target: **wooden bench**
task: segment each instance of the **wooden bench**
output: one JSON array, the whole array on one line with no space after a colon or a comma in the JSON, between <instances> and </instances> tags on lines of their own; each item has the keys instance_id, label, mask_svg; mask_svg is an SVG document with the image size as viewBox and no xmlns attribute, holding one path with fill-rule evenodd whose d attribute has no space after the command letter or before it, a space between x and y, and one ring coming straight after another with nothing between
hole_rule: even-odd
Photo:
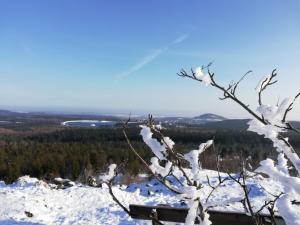
<instances>
[{"instance_id":1,"label":"wooden bench","mask_svg":"<svg viewBox=\"0 0 300 225\"><path fill-rule=\"evenodd\" d=\"M152 220L153 225L157 224L153 218L155 218L160 221L176 222L180 223L184 223L188 212L188 208L176 208L168 206L162 205L156 206L134 205L130 205L129 208L131 217L135 219ZM210 220L212 221L212 225L253 225L252 218L244 213L232 212L224 212L209 210L208 212L210 215ZM270 216L262 214L261 217L265 224L272 224L270 221ZM286 225L282 217L276 216L275 219L277 225Z\"/></svg>"}]
</instances>

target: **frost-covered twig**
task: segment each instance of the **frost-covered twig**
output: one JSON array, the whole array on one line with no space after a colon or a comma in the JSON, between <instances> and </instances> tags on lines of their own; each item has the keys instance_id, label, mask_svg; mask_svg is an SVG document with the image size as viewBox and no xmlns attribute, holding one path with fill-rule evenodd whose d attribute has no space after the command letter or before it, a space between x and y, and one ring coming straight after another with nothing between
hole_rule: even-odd
<instances>
[{"instance_id":1,"label":"frost-covered twig","mask_svg":"<svg viewBox=\"0 0 300 225\"><path fill-rule=\"evenodd\" d=\"M285 122L286 120L287 115L293 108L293 106L295 102L300 95L300 91L294 98L292 102L290 103L285 112L283 117L282 122Z\"/></svg>"},{"instance_id":2,"label":"frost-covered twig","mask_svg":"<svg viewBox=\"0 0 300 225\"><path fill-rule=\"evenodd\" d=\"M123 133L128 145L130 149L141 162L150 173L161 183L167 188L171 191L177 194L182 194L182 192L175 187L173 187L165 180L161 179L157 174L153 172L151 168L141 156L140 156L131 143L131 141L129 139L126 130L128 121L124 124L123 129Z\"/></svg>"},{"instance_id":3,"label":"frost-covered twig","mask_svg":"<svg viewBox=\"0 0 300 225\"><path fill-rule=\"evenodd\" d=\"M272 85L276 83L278 81L276 80L274 81L273 79L277 76L276 69L274 69L271 74L271 75L263 77L262 80L261 80L256 88L256 90L258 93L258 101L259 105L262 105L262 94L264 90L266 90L267 87Z\"/></svg>"},{"instance_id":4,"label":"frost-covered twig","mask_svg":"<svg viewBox=\"0 0 300 225\"><path fill-rule=\"evenodd\" d=\"M182 155L178 153L173 150L174 143L169 137L165 137L161 132L159 129L158 130L154 124L154 123L152 115L149 115L149 122L147 123L148 127L142 126L142 128L151 130L147 132L151 133L151 131L155 132L160 138L162 142L162 145L156 146L160 149L162 147L166 150L162 150L160 151L164 152L168 154L168 160L171 162L176 163L176 165L182 173L189 185L193 185L193 183L183 168L183 161L185 161L184 157L182 157ZM149 145L149 142L147 145L154 151L152 152L157 152L157 151L153 145ZM156 139L152 139L152 143L158 143ZM145 138L142 133L142 129L141 134L143 138L145 142Z\"/></svg>"}]
</instances>

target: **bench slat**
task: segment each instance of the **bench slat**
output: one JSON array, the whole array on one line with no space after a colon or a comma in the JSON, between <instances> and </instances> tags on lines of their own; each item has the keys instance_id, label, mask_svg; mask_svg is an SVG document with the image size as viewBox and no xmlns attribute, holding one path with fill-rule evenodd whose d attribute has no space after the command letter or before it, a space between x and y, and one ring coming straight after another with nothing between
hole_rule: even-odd
<instances>
[{"instance_id":1,"label":"bench slat","mask_svg":"<svg viewBox=\"0 0 300 225\"><path fill-rule=\"evenodd\" d=\"M188 208L176 208L168 206L156 206L134 205L129 205L130 213L132 218L136 219L151 220L151 214L154 210L156 211L158 220L163 221L175 222L184 223L188 212ZM252 218L244 213L232 212L224 212L209 210L208 212L210 215L210 219L213 225L253 225ZM275 216L275 220L278 225L286 225L282 217ZM268 215L262 215L262 219L266 220L268 217Z\"/></svg>"}]
</instances>

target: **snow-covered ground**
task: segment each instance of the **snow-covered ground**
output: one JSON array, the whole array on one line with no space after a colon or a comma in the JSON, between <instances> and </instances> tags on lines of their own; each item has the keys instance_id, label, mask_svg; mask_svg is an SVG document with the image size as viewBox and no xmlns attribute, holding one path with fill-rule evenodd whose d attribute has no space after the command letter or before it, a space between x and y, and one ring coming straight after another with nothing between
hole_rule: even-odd
<instances>
[{"instance_id":1,"label":"snow-covered ground","mask_svg":"<svg viewBox=\"0 0 300 225\"><path fill-rule=\"evenodd\" d=\"M0 182L0 224L8 225L17 224L24 225L57 224L107 224L111 225L116 224L145 224L145 221L141 221L133 220L114 203L109 194L108 189L105 185L101 188L96 188L77 184L74 186L63 190L51 188L47 183L26 176L21 178L13 184L7 186L4 182ZM119 186L114 186L113 190L118 198L127 206L130 204L144 204L148 205L167 204L179 207L184 207L184 204L180 204L177 197L168 191L155 180L144 183ZM282 189L280 185L260 176L253 179L249 179L248 184L251 189L250 195L254 206L260 207L271 194L278 194ZM233 181L229 181L212 195L211 201L221 201L236 197L243 196L242 191ZM217 174L215 171L203 170L203 199L207 196L211 189L207 184L206 174L212 177L211 182L212 186L217 180ZM235 203L230 205L217 208L223 211L243 211L243 207L241 203ZM32 213L33 217L28 217L25 213L25 211Z\"/></svg>"}]
</instances>

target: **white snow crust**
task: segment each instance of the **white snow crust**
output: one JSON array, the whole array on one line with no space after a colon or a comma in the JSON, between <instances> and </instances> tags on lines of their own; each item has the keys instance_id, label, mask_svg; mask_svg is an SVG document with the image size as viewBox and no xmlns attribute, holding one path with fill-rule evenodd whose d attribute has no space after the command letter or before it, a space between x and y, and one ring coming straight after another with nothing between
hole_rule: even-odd
<instances>
[{"instance_id":1,"label":"white snow crust","mask_svg":"<svg viewBox=\"0 0 300 225\"><path fill-rule=\"evenodd\" d=\"M101 224L105 225L120 224L124 225L131 224L147 224L147 221L135 220L131 219L112 199L109 193L108 187L104 184L102 188L91 187L80 184L76 184L70 188L64 189L53 189L53 187L42 181L26 176L21 178L13 184L7 186L4 182L0 182L0 224L8 225L17 224L23 225L60 224L68 225L71 224ZM128 186L122 185L113 186L113 190L115 194L125 206L132 204L150 205L167 204L178 207L187 207L187 205L183 205L178 201L178 197L169 191L156 180L151 181L139 184L132 184ZM258 208L268 199L271 198L270 193L275 194L279 194L284 188L278 182L261 176L257 176L248 180L248 185L252 188L250 193L252 204ZM229 180L226 185L215 191L210 200L210 205L214 202L225 202L226 204L222 206L218 206L213 209L224 211L239 211L243 212L243 205L235 200L243 196L242 191L238 185L233 181ZM203 203L211 189L207 184L206 174L210 177L210 181L212 185L218 182L217 172L209 170L201 170L199 178L204 187L198 194ZM31 212L34 217L27 217L25 211ZM225 173L220 176L227 176ZM297 213L300 214L300 207ZM194 194L192 189L190 193Z\"/></svg>"}]
</instances>

